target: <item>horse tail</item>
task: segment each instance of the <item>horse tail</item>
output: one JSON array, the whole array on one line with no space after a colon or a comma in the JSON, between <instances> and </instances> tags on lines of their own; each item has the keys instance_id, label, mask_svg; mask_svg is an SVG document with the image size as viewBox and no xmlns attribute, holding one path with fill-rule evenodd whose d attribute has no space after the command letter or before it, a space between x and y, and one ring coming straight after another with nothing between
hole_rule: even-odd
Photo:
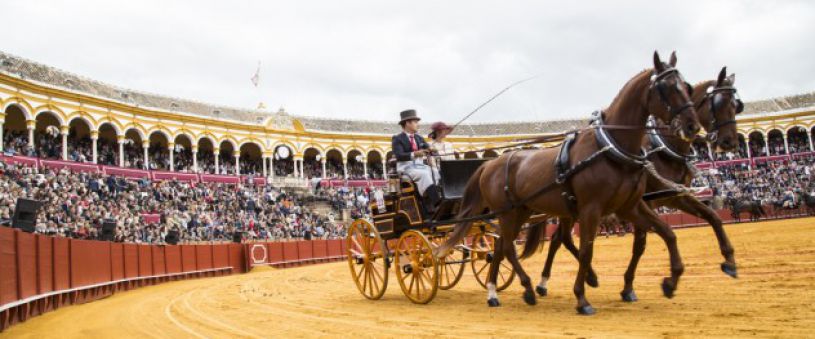
<instances>
[{"instance_id":1,"label":"horse tail","mask_svg":"<svg viewBox=\"0 0 815 339\"><path fill-rule=\"evenodd\" d=\"M485 166L481 165L470 178L467 183L462 198L460 210L456 217L458 219L475 216L483 211L482 197L480 185L480 178L484 170ZM472 221L458 222L446 241L436 249L434 255L438 258L445 256L448 252L466 236L473 223Z\"/></svg>"},{"instance_id":2,"label":"horse tail","mask_svg":"<svg viewBox=\"0 0 815 339\"><path fill-rule=\"evenodd\" d=\"M521 254L519 258L524 259L529 257L533 255L542 244L545 236L545 231L547 223L546 221L542 221L534 224L530 226L527 230L525 242L524 247Z\"/></svg>"}]
</instances>

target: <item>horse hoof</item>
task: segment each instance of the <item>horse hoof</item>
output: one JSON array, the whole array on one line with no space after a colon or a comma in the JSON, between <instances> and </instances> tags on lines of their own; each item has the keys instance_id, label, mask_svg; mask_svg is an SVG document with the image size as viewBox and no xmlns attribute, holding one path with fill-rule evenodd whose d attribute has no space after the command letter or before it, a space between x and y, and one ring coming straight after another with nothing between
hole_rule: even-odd
<instances>
[{"instance_id":1,"label":"horse hoof","mask_svg":"<svg viewBox=\"0 0 815 339\"><path fill-rule=\"evenodd\" d=\"M536 305L536 299L535 294L531 291L525 291L523 294L523 299L527 305Z\"/></svg>"},{"instance_id":2,"label":"horse hoof","mask_svg":"<svg viewBox=\"0 0 815 339\"><path fill-rule=\"evenodd\" d=\"M621 296L623 301L628 302L634 302L638 301L638 299L634 291L633 290L626 292L624 291L620 293Z\"/></svg>"},{"instance_id":3,"label":"horse hoof","mask_svg":"<svg viewBox=\"0 0 815 339\"><path fill-rule=\"evenodd\" d=\"M500 303L498 299L496 298L492 298L488 299L488 303L487 301L489 307L496 307L500 306Z\"/></svg>"},{"instance_id":4,"label":"horse hoof","mask_svg":"<svg viewBox=\"0 0 815 339\"><path fill-rule=\"evenodd\" d=\"M587 305L583 306L579 306L576 308L579 315L594 315L596 312L594 308L590 305Z\"/></svg>"},{"instance_id":5,"label":"horse hoof","mask_svg":"<svg viewBox=\"0 0 815 339\"><path fill-rule=\"evenodd\" d=\"M542 286L537 286L536 288L536 292L537 292L539 296L543 297L547 296L548 292L547 288L541 287Z\"/></svg>"},{"instance_id":6,"label":"horse hoof","mask_svg":"<svg viewBox=\"0 0 815 339\"><path fill-rule=\"evenodd\" d=\"M673 298L675 289L670 282L670 278L664 278L664 279L661 286L663 291L664 296L667 298Z\"/></svg>"},{"instance_id":7,"label":"horse hoof","mask_svg":"<svg viewBox=\"0 0 815 339\"><path fill-rule=\"evenodd\" d=\"M725 262L721 264L721 270L726 274L732 278L738 278L737 270L735 264L732 264Z\"/></svg>"},{"instance_id":8,"label":"horse hoof","mask_svg":"<svg viewBox=\"0 0 815 339\"><path fill-rule=\"evenodd\" d=\"M589 286L593 288L597 288L599 285L598 279L596 275L592 273L590 273L587 277L586 282Z\"/></svg>"}]
</instances>

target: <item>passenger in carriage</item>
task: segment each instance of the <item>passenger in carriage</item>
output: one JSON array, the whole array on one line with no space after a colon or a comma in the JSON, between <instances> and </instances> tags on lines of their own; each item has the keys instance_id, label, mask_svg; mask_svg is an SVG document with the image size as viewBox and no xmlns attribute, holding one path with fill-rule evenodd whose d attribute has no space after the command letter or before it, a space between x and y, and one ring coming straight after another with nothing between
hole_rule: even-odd
<instances>
[{"instance_id":1,"label":"passenger in carriage","mask_svg":"<svg viewBox=\"0 0 815 339\"><path fill-rule=\"evenodd\" d=\"M432 132L427 137L432 140L430 144L431 149L435 150L434 157L430 158L430 165L438 170L439 166L438 162L441 160L456 160L456 155L452 143L444 140L452 131L453 127L449 126L443 122L439 121L432 124L431 127Z\"/></svg>"},{"instance_id":2,"label":"passenger in carriage","mask_svg":"<svg viewBox=\"0 0 815 339\"><path fill-rule=\"evenodd\" d=\"M424 163L423 159L429 156L433 150L429 144L418 134L418 127L420 119L417 115L416 111L411 109L400 112L400 122L403 132L392 137L392 151L397 160L396 167L398 173L406 176L415 182L420 195L423 197L423 204L427 213L432 215L441 197L439 189L437 185L440 177L439 171Z\"/></svg>"}]
</instances>

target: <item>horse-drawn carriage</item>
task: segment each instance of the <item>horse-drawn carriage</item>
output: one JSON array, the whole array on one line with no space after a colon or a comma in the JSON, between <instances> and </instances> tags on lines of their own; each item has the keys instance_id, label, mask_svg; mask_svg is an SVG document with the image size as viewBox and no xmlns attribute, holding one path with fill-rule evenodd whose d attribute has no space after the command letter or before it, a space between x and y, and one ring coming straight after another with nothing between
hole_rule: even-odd
<instances>
[{"instance_id":1,"label":"horse-drawn carriage","mask_svg":"<svg viewBox=\"0 0 815 339\"><path fill-rule=\"evenodd\" d=\"M438 207L432 215L427 215L415 185L408 177L400 177L394 170L390 171L387 192L378 191L371 195L370 206L373 223L365 219L357 219L348 227L347 244L347 255L352 277L361 293L368 299L380 299L388 286L389 269L393 267L398 282L404 294L414 303L429 303L440 289L446 290L454 287L464 274L465 266L469 265L479 284L486 288L488 267L492 259L495 241L498 236L495 232L497 226L492 219L475 221L470 235L442 258L437 260L432 251L444 242L456 222L455 217L459 210L464 189L468 180L484 161L483 159L440 161L439 170L441 174L440 183L442 198ZM514 277L514 271L509 263L502 263L499 272L497 289L502 290L510 285Z\"/></svg>"}]
</instances>

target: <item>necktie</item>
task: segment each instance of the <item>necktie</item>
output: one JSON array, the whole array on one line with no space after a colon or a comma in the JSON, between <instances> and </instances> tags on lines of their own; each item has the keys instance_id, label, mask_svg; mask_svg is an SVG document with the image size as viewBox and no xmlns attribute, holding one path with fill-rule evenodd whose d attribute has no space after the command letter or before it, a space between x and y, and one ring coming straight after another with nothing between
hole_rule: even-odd
<instances>
[{"instance_id":1,"label":"necktie","mask_svg":"<svg viewBox=\"0 0 815 339\"><path fill-rule=\"evenodd\" d=\"M409 138L411 145L413 151L418 151L418 147L415 141L414 135L410 133Z\"/></svg>"}]
</instances>

